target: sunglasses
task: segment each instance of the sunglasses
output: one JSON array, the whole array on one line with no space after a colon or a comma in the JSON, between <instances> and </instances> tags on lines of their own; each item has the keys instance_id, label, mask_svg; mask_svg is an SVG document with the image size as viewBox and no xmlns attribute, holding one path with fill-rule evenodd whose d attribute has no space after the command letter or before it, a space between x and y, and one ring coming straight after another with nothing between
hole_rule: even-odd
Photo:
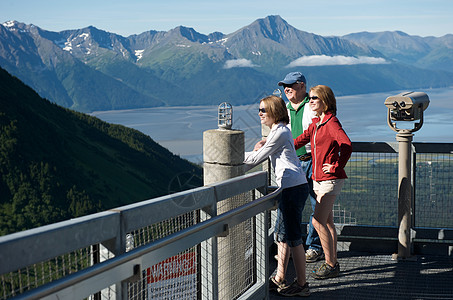
<instances>
[{"instance_id":1,"label":"sunglasses","mask_svg":"<svg viewBox=\"0 0 453 300\"><path fill-rule=\"evenodd\" d=\"M284 89L285 88L293 88L293 86L301 82L296 82L292 84L284 84L282 85Z\"/></svg>"},{"instance_id":2,"label":"sunglasses","mask_svg":"<svg viewBox=\"0 0 453 300\"><path fill-rule=\"evenodd\" d=\"M265 108L259 108L259 114L261 112L262 113L266 113L266 112Z\"/></svg>"},{"instance_id":3,"label":"sunglasses","mask_svg":"<svg viewBox=\"0 0 453 300\"><path fill-rule=\"evenodd\" d=\"M308 97L309 100L315 100L320 98L318 96L314 96L312 97Z\"/></svg>"}]
</instances>

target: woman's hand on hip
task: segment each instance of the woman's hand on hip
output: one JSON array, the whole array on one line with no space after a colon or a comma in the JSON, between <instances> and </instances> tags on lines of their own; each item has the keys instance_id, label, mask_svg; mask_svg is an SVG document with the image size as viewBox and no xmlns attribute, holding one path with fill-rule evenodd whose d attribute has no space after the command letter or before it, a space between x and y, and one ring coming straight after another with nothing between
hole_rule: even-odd
<instances>
[{"instance_id":1,"label":"woman's hand on hip","mask_svg":"<svg viewBox=\"0 0 453 300\"><path fill-rule=\"evenodd\" d=\"M324 173L334 173L332 172L334 165L326 163L324 164L323 165L322 169Z\"/></svg>"}]
</instances>

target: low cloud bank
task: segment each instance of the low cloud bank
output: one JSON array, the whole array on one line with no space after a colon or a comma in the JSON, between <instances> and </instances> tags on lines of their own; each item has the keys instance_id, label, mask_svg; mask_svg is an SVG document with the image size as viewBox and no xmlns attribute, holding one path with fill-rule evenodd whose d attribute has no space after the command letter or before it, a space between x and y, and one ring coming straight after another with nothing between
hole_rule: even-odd
<instances>
[{"instance_id":1,"label":"low cloud bank","mask_svg":"<svg viewBox=\"0 0 453 300\"><path fill-rule=\"evenodd\" d=\"M235 59L233 60L227 60L225 63L224 68L227 69L239 67L255 67L257 66L253 64L251 60L245 59Z\"/></svg>"},{"instance_id":2,"label":"low cloud bank","mask_svg":"<svg viewBox=\"0 0 453 300\"><path fill-rule=\"evenodd\" d=\"M383 58L361 56L357 57L337 56L314 55L312 56L304 56L297 59L290 63L287 67L289 68L293 67L306 66L318 66L341 65L345 65L368 64L386 64L390 63Z\"/></svg>"},{"instance_id":3,"label":"low cloud bank","mask_svg":"<svg viewBox=\"0 0 453 300\"><path fill-rule=\"evenodd\" d=\"M386 64L390 63L383 58L362 56L357 57L347 56L340 56L315 55L311 56L303 56L293 61L285 67L290 68L304 66L322 66L345 65L368 64ZM243 59L234 59L225 61L224 69L251 67L258 67L250 60L246 59L242 58Z\"/></svg>"}]
</instances>

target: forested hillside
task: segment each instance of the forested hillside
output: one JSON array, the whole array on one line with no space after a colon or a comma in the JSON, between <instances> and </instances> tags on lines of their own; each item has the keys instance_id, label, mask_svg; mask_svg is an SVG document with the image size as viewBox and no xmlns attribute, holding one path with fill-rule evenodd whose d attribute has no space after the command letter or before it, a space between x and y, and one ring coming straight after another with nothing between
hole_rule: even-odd
<instances>
[{"instance_id":1,"label":"forested hillside","mask_svg":"<svg viewBox=\"0 0 453 300\"><path fill-rule=\"evenodd\" d=\"M96 118L61 107L39 97L37 93L0 68L0 235L11 233L147 199L184 189L202 185L201 168L173 154L153 141L150 137L136 130L117 125L108 124ZM170 185L179 177L190 178L183 187Z\"/></svg>"}]
</instances>

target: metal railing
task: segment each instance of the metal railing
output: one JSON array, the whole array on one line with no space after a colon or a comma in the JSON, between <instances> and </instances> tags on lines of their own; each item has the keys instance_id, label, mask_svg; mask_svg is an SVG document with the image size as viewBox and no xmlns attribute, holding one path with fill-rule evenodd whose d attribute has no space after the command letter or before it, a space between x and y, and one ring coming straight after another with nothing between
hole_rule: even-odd
<instances>
[{"instance_id":1,"label":"metal railing","mask_svg":"<svg viewBox=\"0 0 453 300\"><path fill-rule=\"evenodd\" d=\"M145 299L157 297L165 298L165 293L171 293L173 297L179 293L185 298L198 298L217 299L220 292L218 287L219 263L223 258L217 256L216 239L225 236L239 224L246 222L250 223L244 236L252 241L252 246L245 254L244 260L248 260L248 283L245 290L237 291L236 298L244 294L248 297L254 294L265 295L266 291L268 268L264 262L268 255L268 235L269 223L267 210L275 206L280 190L256 199L267 192L267 172L256 172L219 183L126 206L100 213L0 237L0 269L2 289L1 298L19 297L33 299L41 298L78 299L90 296L96 297ZM217 203L238 196L247 198L248 203L216 216ZM99 243L109 255L105 258L100 257ZM85 263L76 258L79 252ZM185 276L185 282L175 278Z\"/></svg>"},{"instance_id":2,"label":"metal railing","mask_svg":"<svg viewBox=\"0 0 453 300\"><path fill-rule=\"evenodd\" d=\"M354 242L353 249L364 249L370 252L395 251L398 238L398 143L372 142L353 142L353 153L346 167L348 177L340 195L335 201L334 214L334 221L337 225L339 233L339 241ZM423 143L413 142L412 147L412 176L411 180L413 188L411 242L413 247L412 252L448 255L453 255L453 188L453 143ZM380 239L379 246L369 247L369 239ZM307 205L304 210L304 220L306 220L312 209ZM347 245L344 250L350 249L351 245Z\"/></svg>"},{"instance_id":3,"label":"metal railing","mask_svg":"<svg viewBox=\"0 0 453 300\"><path fill-rule=\"evenodd\" d=\"M377 143L355 142L353 146L353 153L346 167L346 172L349 178L336 202L345 210L352 213L352 217L356 219L357 225L390 226L397 226L398 170L398 143ZM413 143L412 168L412 184L414 188L413 211L413 224L417 227L446 228L453 229L453 218L449 217L453 215L453 143Z\"/></svg>"},{"instance_id":4,"label":"metal railing","mask_svg":"<svg viewBox=\"0 0 453 300\"><path fill-rule=\"evenodd\" d=\"M15 297L28 298L62 298L77 299L89 296L93 299L106 298L139 299L158 298L221 299L224 290L233 291L235 298L265 298L267 294L266 283L269 273L267 260L270 242L271 222L267 211L274 206L279 190L267 196L267 172L257 172L216 184L141 202L100 213L5 236L0 237L0 299ZM394 250L397 246L397 208L398 148L396 143L353 143L353 153L346 170L349 178L336 202L334 215L339 237L339 251L351 248L372 252ZM414 189L412 239L415 253L431 252L451 256L453 252L453 172L453 143L413 143L413 183ZM217 239L222 239L234 230L240 230L243 236L238 242L244 251L238 259L243 263L231 265L224 264L217 253L228 253L229 249L217 249ZM217 216L217 208L225 201L234 201L235 197L248 204L233 207L230 211ZM218 279L229 275L232 287L225 287ZM307 200L303 220L308 220L311 209ZM379 241L370 247L369 239ZM236 272L224 272L231 267Z\"/></svg>"}]
</instances>

